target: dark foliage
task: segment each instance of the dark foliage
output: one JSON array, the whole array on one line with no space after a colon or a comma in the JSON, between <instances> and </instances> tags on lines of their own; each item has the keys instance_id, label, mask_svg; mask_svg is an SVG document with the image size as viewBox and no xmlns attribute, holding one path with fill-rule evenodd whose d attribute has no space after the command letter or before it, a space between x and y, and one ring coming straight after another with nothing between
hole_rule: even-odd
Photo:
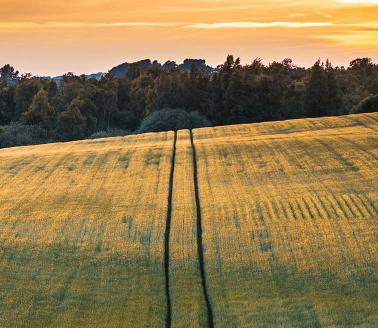
<instances>
[{"instance_id":1,"label":"dark foliage","mask_svg":"<svg viewBox=\"0 0 378 328\"><path fill-rule=\"evenodd\" d=\"M119 129L110 128L110 129L103 131L96 132L92 134L87 138L89 139L96 139L113 137L124 136L131 134L130 131Z\"/></svg>"},{"instance_id":2,"label":"dark foliage","mask_svg":"<svg viewBox=\"0 0 378 328\"><path fill-rule=\"evenodd\" d=\"M47 131L42 128L38 126L27 126L12 122L12 123L6 126L0 126L0 148L18 146L29 145L46 143L50 141Z\"/></svg>"},{"instance_id":3,"label":"dark foliage","mask_svg":"<svg viewBox=\"0 0 378 328\"><path fill-rule=\"evenodd\" d=\"M323 63L319 60L309 69L296 66L289 58L265 66L258 57L248 65L242 66L239 59L229 55L223 64L214 69L206 65L206 61L189 59L179 66L171 60L162 65L155 61L146 60L130 64L122 64L98 79L68 73L56 80L34 77L29 74L20 75L10 64L0 68L0 125L5 125L15 122L36 126L47 132L52 140L72 140L89 137L100 131L104 135L112 135L112 131L155 131L171 129L190 128L200 126L248 123L296 118L340 115L356 112L368 112L377 110L378 84L378 65L373 63L370 58L359 58L352 61L348 68L332 66L330 62ZM9 129L13 131L17 128L24 131L22 126L18 124ZM162 110L170 107L174 110Z\"/></svg>"},{"instance_id":4,"label":"dark foliage","mask_svg":"<svg viewBox=\"0 0 378 328\"><path fill-rule=\"evenodd\" d=\"M353 110L353 113L365 113L374 112L378 111L378 95L371 95L362 100Z\"/></svg>"},{"instance_id":5,"label":"dark foliage","mask_svg":"<svg viewBox=\"0 0 378 328\"><path fill-rule=\"evenodd\" d=\"M182 129L191 129L195 128L211 126L211 123L203 116L197 112L191 112L189 113L182 109L163 109L152 113L143 120L139 129L139 133L153 132L166 131L176 131Z\"/></svg>"}]
</instances>

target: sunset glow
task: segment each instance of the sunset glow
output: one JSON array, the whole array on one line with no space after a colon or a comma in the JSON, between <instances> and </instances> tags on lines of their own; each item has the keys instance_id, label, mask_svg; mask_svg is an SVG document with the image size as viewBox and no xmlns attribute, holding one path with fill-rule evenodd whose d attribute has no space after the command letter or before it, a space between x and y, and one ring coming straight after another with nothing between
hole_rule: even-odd
<instances>
[{"instance_id":1,"label":"sunset glow","mask_svg":"<svg viewBox=\"0 0 378 328\"><path fill-rule=\"evenodd\" d=\"M41 75L56 75L69 71L80 73L91 73L99 71L107 71L112 67L123 62L149 58L164 61L170 59L179 62L186 58L205 58L211 66L221 63L229 53L240 56L245 64L260 56L266 63L290 56L298 65L309 66L318 58L329 58L335 65L346 65L356 57L366 56L378 61L378 1L372 0L359 1L355 0L288 1L273 0L269 1L223 0L175 0L151 1L92 0L58 1L36 0L32 2L23 0L0 0L0 34L1 40L0 65L10 63L21 71Z\"/></svg>"}]
</instances>

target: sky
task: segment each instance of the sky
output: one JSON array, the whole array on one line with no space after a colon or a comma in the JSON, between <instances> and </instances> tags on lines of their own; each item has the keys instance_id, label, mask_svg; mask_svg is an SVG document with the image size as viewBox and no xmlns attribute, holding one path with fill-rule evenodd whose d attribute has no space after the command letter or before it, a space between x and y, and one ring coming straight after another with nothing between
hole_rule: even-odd
<instances>
[{"instance_id":1,"label":"sky","mask_svg":"<svg viewBox=\"0 0 378 328\"><path fill-rule=\"evenodd\" d=\"M325 59L329 58L334 65L348 65L351 60L358 57L369 57L378 63L378 0L319 0L315 1L259 0L88 0L0 0L0 66L9 63L21 72L29 72L39 76L58 75L66 72L85 73L106 72L114 66L126 62L149 58L164 62L171 59L181 63L186 58L203 58L212 66L223 63L228 53L240 58L245 65L257 57L262 58L265 64L291 57L298 66L310 66L319 58Z\"/></svg>"}]
</instances>

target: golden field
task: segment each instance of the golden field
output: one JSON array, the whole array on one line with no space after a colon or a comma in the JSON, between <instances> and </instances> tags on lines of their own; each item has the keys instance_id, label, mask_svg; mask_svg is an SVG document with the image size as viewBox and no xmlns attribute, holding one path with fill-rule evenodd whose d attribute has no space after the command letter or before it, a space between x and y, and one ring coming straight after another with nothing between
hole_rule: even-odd
<instances>
[{"instance_id":1,"label":"golden field","mask_svg":"<svg viewBox=\"0 0 378 328\"><path fill-rule=\"evenodd\" d=\"M374 327L378 321L378 113L339 117L297 120L200 129L193 131L196 171L193 165L193 151L189 131L179 131L176 138L173 132L4 149L0 149L0 327L166 327L167 309L165 258L168 249L168 272L172 327L207 327L209 322L205 296L206 291L216 327ZM206 286L201 278L198 240L202 246ZM169 213L168 246L165 241ZM202 226L202 234L198 231L198 221Z\"/></svg>"},{"instance_id":2,"label":"golden field","mask_svg":"<svg viewBox=\"0 0 378 328\"><path fill-rule=\"evenodd\" d=\"M377 114L367 115L281 122L197 130L194 134L198 151L199 184L210 295L214 309L216 327L342 327L353 326L374 327L378 321L377 276L378 252L377 196L378 178L377 171L378 157Z\"/></svg>"},{"instance_id":3,"label":"golden field","mask_svg":"<svg viewBox=\"0 0 378 328\"><path fill-rule=\"evenodd\" d=\"M123 326L126 321L130 327L143 326L163 326L165 321L164 273L162 263L166 210L166 200L173 133L163 133L155 136L146 135L129 138L122 138L10 149L1 151L0 231L1 257L0 271L1 301L0 326L7 327L19 326L48 327L68 326L75 327L85 326L112 327Z\"/></svg>"}]
</instances>

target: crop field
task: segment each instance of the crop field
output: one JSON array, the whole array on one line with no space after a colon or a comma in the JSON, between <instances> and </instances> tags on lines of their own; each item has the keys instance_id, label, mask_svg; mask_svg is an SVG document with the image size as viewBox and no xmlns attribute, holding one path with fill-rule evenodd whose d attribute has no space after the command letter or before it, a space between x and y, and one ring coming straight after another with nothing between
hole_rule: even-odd
<instances>
[{"instance_id":1,"label":"crop field","mask_svg":"<svg viewBox=\"0 0 378 328\"><path fill-rule=\"evenodd\" d=\"M378 321L378 265L378 226L377 218L378 159L377 115L367 115L251 125L198 130L194 132L198 154L199 183L202 218L204 227L208 284L214 311L215 325L219 327L268 327L375 326Z\"/></svg>"},{"instance_id":2,"label":"crop field","mask_svg":"<svg viewBox=\"0 0 378 328\"><path fill-rule=\"evenodd\" d=\"M0 327L308 327L376 327L378 313L378 113L240 125L64 143L0 149Z\"/></svg>"},{"instance_id":3,"label":"crop field","mask_svg":"<svg viewBox=\"0 0 378 328\"><path fill-rule=\"evenodd\" d=\"M163 257L170 161L172 149L173 133L163 133L155 136L138 136L132 139L118 138L107 141L99 140L60 145L48 145L13 149L1 151L0 232L1 255L0 274L0 326L37 326L44 327L75 326L123 326L126 321L130 327L143 326L163 326L165 321L165 305Z\"/></svg>"}]
</instances>

